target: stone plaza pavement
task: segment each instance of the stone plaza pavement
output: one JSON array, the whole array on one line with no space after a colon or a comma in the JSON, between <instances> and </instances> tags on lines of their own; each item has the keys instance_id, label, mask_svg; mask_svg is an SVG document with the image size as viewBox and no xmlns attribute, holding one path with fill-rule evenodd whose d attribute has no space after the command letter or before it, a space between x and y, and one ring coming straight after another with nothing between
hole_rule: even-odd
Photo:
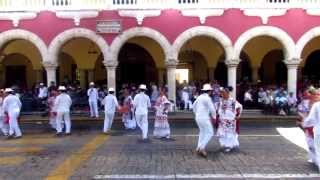
<instances>
[{"instance_id":1,"label":"stone plaza pavement","mask_svg":"<svg viewBox=\"0 0 320 180\"><path fill-rule=\"evenodd\" d=\"M291 122L266 123L252 122L242 123L240 140L241 146L239 151L226 154L221 151L216 138L211 141L208 147L209 155L207 159L197 156L194 152L197 140L197 129L194 123L186 122L172 124L172 130L174 141L165 141L152 138L150 143L142 143L138 141L140 134L140 130L125 132L122 128L121 124L117 123L111 135L105 135L100 132L102 124L78 124L74 129L72 136L58 138L54 136L54 132L44 125L23 125L24 138L16 140L10 140L0 139L0 180L28 180L47 179L51 180L70 179L76 180L81 179L262 179L266 178L271 179L320 179L317 168L307 162L307 152L300 146L303 136L300 130ZM152 134L153 127L151 126L148 134Z\"/></svg>"}]
</instances>

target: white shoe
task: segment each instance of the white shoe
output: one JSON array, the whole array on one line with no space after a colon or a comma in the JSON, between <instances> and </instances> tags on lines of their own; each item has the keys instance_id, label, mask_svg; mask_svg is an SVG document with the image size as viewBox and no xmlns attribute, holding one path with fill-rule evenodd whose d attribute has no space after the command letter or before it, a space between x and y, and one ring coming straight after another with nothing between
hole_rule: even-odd
<instances>
[{"instance_id":1,"label":"white shoe","mask_svg":"<svg viewBox=\"0 0 320 180\"><path fill-rule=\"evenodd\" d=\"M308 159L308 161L306 162L310 163L314 163L312 159Z\"/></svg>"}]
</instances>

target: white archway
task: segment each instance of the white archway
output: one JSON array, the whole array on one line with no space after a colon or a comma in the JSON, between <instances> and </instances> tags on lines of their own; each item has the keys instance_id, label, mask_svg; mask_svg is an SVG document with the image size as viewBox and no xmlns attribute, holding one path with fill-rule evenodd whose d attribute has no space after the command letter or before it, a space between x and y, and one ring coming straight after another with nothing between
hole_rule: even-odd
<instances>
[{"instance_id":1,"label":"white archway","mask_svg":"<svg viewBox=\"0 0 320 180\"><path fill-rule=\"evenodd\" d=\"M147 37L157 42L161 47L164 52L165 56L165 60L167 61L169 57L169 54L171 46L169 42L164 35L163 35L159 32L153 29L145 27L135 27L129 29L125 31L120 35L115 38L110 47L110 55L107 61L111 61L116 62L118 61L118 57L121 47L130 39L134 37Z\"/></svg>"},{"instance_id":2,"label":"white archway","mask_svg":"<svg viewBox=\"0 0 320 180\"><path fill-rule=\"evenodd\" d=\"M215 28L206 26L197 26L199 27L194 27L189 29L185 31L177 37L173 44L172 49L172 58L174 59L178 59L179 52L181 48L186 42L194 37L201 36L207 36L213 38L219 42L223 48L225 52L226 56L226 59L232 59L233 49L232 43L228 36L226 35L221 31Z\"/></svg>"},{"instance_id":3,"label":"white archway","mask_svg":"<svg viewBox=\"0 0 320 180\"><path fill-rule=\"evenodd\" d=\"M296 58L295 45L294 41L292 39L286 32L279 28L270 26L260 26L248 30L239 36L239 37L235 43L234 46L235 51L234 52L234 56L235 60L240 58L240 54L246 44L252 39L259 36L268 36L274 38L279 41L282 45L284 47L285 51L284 55L286 60L291 60Z\"/></svg>"},{"instance_id":4,"label":"white archway","mask_svg":"<svg viewBox=\"0 0 320 180\"><path fill-rule=\"evenodd\" d=\"M39 52L41 56L42 60L42 62L44 62L48 60L47 58L48 50L46 45L42 39L37 35L29 31L24 30L20 29L13 29L15 30L10 30L0 33L0 49L3 46L8 42L12 40L21 39L25 40L32 43L34 45L35 45Z\"/></svg>"},{"instance_id":5,"label":"white archway","mask_svg":"<svg viewBox=\"0 0 320 180\"><path fill-rule=\"evenodd\" d=\"M314 28L313 28L307 32L303 34L299 40L297 42L296 46L297 54L297 58L298 56L301 61L302 59L302 54L305 47L309 42L315 38L319 37L320 35L320 27L316 27Z\"/></svg>"},{"instance_id":6,"label":"white archway","mask_svg":"<svg viewBox=\"0 0 320 180\"><path fill-rule=\"evenodd\" d=\"M104 38L98 35L93 31L88 29L82 28L74 28L65 31L56 36L52 41L48 49L50 62L54 64L58 64L58 55L61 48L66 42L73 38L86 38L97 44L97 45L100 49L100 50L103 54L104 60L108 59L107 58L107 55L109 51L109 47L107 43L104 39Z\"/></svg>"}]
</instances>

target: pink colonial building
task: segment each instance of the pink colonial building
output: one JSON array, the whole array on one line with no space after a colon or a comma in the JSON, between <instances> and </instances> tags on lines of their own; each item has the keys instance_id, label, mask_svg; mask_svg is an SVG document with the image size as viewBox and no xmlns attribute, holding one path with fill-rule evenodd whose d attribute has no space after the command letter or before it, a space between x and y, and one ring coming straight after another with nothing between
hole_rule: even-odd
<instances>
[{"instance_id":1,"label":"pink colonial building","mask_svg":"<svg viewBox=\"0 0 320 180\"><path fill-rule=\"evenodd\" d=\"M320 54L320 0L0 0L0 78L1 86L9 86L15 84L31 88L33 84L40 81L62 83L60 82L79 80L81 86L85 87L89 81L107 83L110 88L126 82L143 83L153 82L168 85L170 99L175 99L176 93L176 80L199 81L207 81L216 79L223 83L236 87L237 83L245 79L254 82L261 81L266 84L286 84L290 92L296 93L298 81L305 77L311 80L319 80Z\"/></svg>"}]
</instances>

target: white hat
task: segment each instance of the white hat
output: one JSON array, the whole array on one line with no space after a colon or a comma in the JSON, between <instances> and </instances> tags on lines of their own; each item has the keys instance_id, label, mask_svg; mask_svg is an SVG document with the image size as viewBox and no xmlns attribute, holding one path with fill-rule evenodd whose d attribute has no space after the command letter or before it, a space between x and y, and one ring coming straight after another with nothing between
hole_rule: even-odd
<instances>
[{"instance_id":1,"label":"white hat","mask_svg":"<svg viewBox=\"0 0 320 180\"><path fill-rule=\"evenodd\" d=\"M44 83L40 83L41 86L44 86Z\"/></svg>"},{"instance_id":2,"label":"white hat","mask_svg":"<svg viewBox=\"0 0 320 180\"><path fill-rule=\"evenodd\" d=\"M13 92L13 89L9 88L5 88L5 91L4 92L8 93L9 92Z\"/></svg>"},{"instance_id":3,"label":"white hat","mask_svg":"<svg viewBox=\"0 0 320 180\"><path fill-rule=\"evenodd\" d=\"M147 89L146 86L147 85L141 84L139 87L139 89L146 90Z\"/></svg>"},{"instance_id":4,"label":"white hat","mask_svg":"<svg viewBox=\"0 0 320 180\"><path fill-rule=\"evenodd\" d=\"M67 89L64 87L66 86L59 86L58 90L62 91Z\"/></svg>"},{"instance_id":5,"label":"white hat","mask_svg":"<svg viewBox=\"0 0 320 180\"><path fill-rule=\"evenodd\" d=\"M115 91L114 88L110 88L109 87L108 92L114 92Z\"/></svg>"},{"instance_id":6,"label":"white hat","mask_svg":"<svg viewBox=\"0 0 320 180\"><path fill-rule=\"evenodd\" d=\"M203 91L208 91L212 90L212 88L210 84L204 84L202 90Z\"/></svg>"},{"instance_id":7,"label":"white hat","mask_svg":"<svg viewBox=\"0 0 320 180\"><path fill-rule=\"evenodd\" d=\"M93 86L96 84L94 82L89 82L91 83L88 85Z\"/></svg>"}]
</instances>

